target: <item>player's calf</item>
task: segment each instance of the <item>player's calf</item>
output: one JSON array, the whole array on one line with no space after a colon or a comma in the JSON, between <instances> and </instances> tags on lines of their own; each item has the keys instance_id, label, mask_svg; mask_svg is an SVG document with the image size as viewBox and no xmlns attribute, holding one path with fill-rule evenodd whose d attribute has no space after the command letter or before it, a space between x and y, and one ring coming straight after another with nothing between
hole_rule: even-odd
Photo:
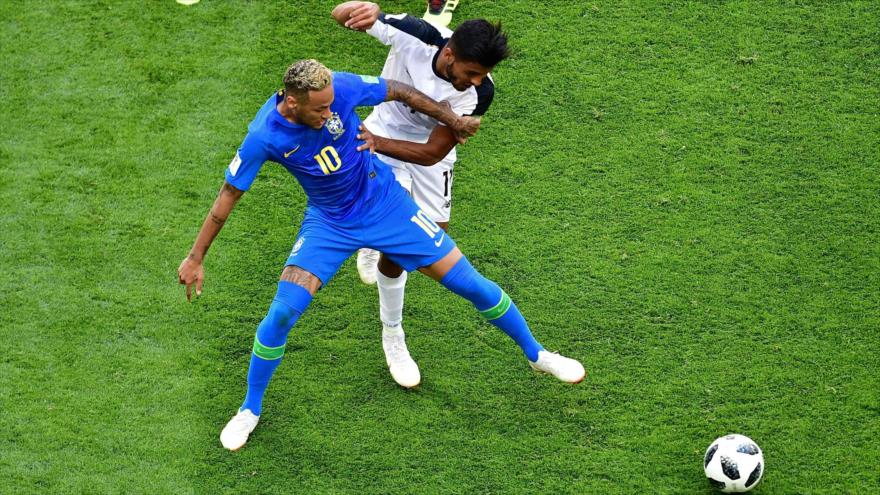
<instances>
[{"instance_id":1,"label":"player's calf","mask_svg":"<svg viewBox=\"0 0 880 495\"><path fill-rule=\"evenodd\" d=\"M581 381L585 374L583 367L575 360L545 351L532 335L524 318L512 300L498 285L484 277L472 267L463 255L440 281L446 288L470 301L488 322L501 329L520 346L533 368L553 375L563 381L574 383Z\"/></svg>"},{"instance_id":2,"label":"player's calf","mask_svg":"<svg viewBox=\"0 0 880 495\"><path fill-rule=\"evenodd\" d=\"M247 377L248 387L247 394L240 410L249 410L256 416L261 415L262 400L271 377L283 358L288 333L311 301L312 295L307 289L294 283L283 280L278 283L278 289L267 314L258 327L253 343L251 360Z\"/></svg>"},{"instance_id":3,"label":"player's calf","mask_svg":"<svg viewBox=\"0 0 880 495\"><path fill-rule=\"evenodd\" d=\"M276 295L266 315L258 327L254 339L247 379L248 388L244 401L238 412L229 422L221 433L221 442L228 450L237 450L245 444L250 434L258 423L264 395L272 376L283 358L288 334L298 319L308 306L312 298L312 293L303 286L288 280L280 280Z\"/></svg>"}]
</instances>

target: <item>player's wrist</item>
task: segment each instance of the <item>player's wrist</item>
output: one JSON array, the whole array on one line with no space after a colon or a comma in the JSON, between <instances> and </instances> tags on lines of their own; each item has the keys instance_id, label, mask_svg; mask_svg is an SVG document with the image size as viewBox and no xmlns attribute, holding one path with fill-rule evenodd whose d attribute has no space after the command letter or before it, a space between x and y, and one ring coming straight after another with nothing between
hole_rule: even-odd
<instances>
[{"instance_id":1,"label":"player's wrist","mask_svg":"<svg viewBox=\"0 0 880 495\"><path fill-rule=\"evenodd\" d=\"M387 149L388 139L382 136L378 136L374 134L373 136L374 150L375 152L384 153Z\"/></svg>"},{"instance_id":2,"label":"player's wrist","mask_svg":"<svg viewBox=\"0 0 880 495\"><path fill-rule=\"evenodd\" d=\"M452 114L451 121L449 125L451 128L458 132L460 132L464 130L466 126L466 120L461 116L455 113L450 110L447 111Z\"/></svg>"}]
</instances>

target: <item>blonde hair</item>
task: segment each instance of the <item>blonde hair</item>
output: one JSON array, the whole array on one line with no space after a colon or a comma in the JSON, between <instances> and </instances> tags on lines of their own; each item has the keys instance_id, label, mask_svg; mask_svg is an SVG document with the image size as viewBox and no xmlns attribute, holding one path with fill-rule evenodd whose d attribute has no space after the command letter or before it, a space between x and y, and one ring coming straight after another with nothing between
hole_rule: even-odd
<instances>
[{"instance_id":1,"label":"blonde hair","mask_svg":"<svg viewBox=\"0 0 880 495\"><path fill-rule=\"evenodd\" d=\"M302 94L311 91L318 91L323 89L332 84L332 74L330 70L318 61L313 59L306 59L293 63L287 70L283 80L286 93Z\"/></svg>"}]
</instances>

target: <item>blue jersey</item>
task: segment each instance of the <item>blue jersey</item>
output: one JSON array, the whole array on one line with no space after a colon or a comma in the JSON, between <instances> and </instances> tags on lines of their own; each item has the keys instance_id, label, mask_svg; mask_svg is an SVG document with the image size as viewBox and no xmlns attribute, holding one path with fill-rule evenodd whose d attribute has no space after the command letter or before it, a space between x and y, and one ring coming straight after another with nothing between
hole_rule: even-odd
<instances>
[{"instance_id":1,"label":"blue jersey","mask_svg":"<svg viewBox=\"0 0 880 495\"><path fill-rule=\"evenodd\" d=\"M356 151L361 142L356 137L361 120L354 110L358 106L374 106L386 100L387 86L384 79L345 73L333 73L334 102L330 105L331 117L320 130L290 122L278 112L277 106L284 98L282 91L272 95L261 108L248 128L248 133L225 174L227 182L243 192L249 189L262 165L267 161L279 163L295 176L308 197L308 205L316 208L331 220L344 220L356 217L377 194L382 194L389 183L393 183L393 175L388 168L372 157L368 150Z\"/></svg>"}]
</instances>

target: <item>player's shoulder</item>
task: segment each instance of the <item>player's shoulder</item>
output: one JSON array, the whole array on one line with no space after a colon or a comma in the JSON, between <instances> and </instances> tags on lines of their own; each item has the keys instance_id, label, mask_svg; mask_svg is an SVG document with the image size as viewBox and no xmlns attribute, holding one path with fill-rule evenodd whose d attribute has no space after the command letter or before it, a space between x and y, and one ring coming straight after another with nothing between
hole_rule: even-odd
<instances>
[{"instance_id":1,"label":"player's shoulder","mask_svg":"<svg viewBox=\"0 0 880 495\"><path fill-rule=\"evenodd\" d=\"M405 13L399 14L389 14L381 13L377 22L381 22L389 28L398 31L404 35L402 39L417 43L424 44L440 48L445 45L452 33L448 28L435 26L420 18Z\"/></svg>"},{"instance_id":2,"label":"player's shoulder","mask_svg":"<svg viewBox=\"0 0 880 495\"><path fill-rule=\"evenodd\" d=\"M381 83L381 79L377 76L356 74L347 72L333 72L333 86L336 100L340 99L344 100L348 99L348 93L353 92L357 93L365 90L367 87Z\"/></svg>"},{"instance_id":3,"label":"player's shoulder","mask_svg":"<svg viewBox=\"0 0 880 495\"><path fill-rule=\"evenodd\" d=\"M334 89L347 86L369 84L376 84L380 82L380 78L372 75L365 75L346 72L333 72L333 81Z\"/></svg>"},{"instance_id":4,"label":"player's shoulder","mask_svg":"<svg viewBox=\"0 0 880 495\"><path fill-rule=\"evenodd\" d=\"M477 116L481 116L485 114L493 101L495 92L494 81L490 75L486 75L479 86L472 86L463 91L456 91L455 96L449 99L454 102L453 105L462 115Z\"/></svg>"},{"instance_id":5,"label":"player's shoulder","mask_svg":"<svg viewBox=\"0 0 880 495\"><path fill-rule=\"evenodd\" d=\"M283 89L279 89L266 100L248 126L249 133L256 139L265 140L267 134L273 130L274 111L284 94Z\"/></svg>"},{"instance_id":6,"label":"player's shoulder","mask_svg":"<svg viewBox=\"0 0 880 495\"><path fill-rule=\"evenodd\" d=\"M332 76L332 83L335 90L337 90L342 87L352 84L354 80L355 74L347 72L333 71Z\"/></svg>"},{"instance_id":7,"label":"player's shoulder","mask_svg":"<svg viewBox=\"0 0 880 495\"><path fill-rule=\"evenodd\" d=\"M476 106L471 115L478 116L483 115L486 113L494 98L495 90L494 80L492 78L491 74L488 74L482 81L480 85L473 88L476 94Z\"/></svg>"},{"instance_id":8,"label":"player's shoulder","mask_svg":"<svg viewBox=\"0 0 880 495\"><path fill-rule=\"evenodd\" d=\"M336 104L338 104L349 99L349 93L357 88L359 76L352 73L344 72L333 72L333 78L332 83L334 91L334 100Z\"/></svg>"}]
</instances>

